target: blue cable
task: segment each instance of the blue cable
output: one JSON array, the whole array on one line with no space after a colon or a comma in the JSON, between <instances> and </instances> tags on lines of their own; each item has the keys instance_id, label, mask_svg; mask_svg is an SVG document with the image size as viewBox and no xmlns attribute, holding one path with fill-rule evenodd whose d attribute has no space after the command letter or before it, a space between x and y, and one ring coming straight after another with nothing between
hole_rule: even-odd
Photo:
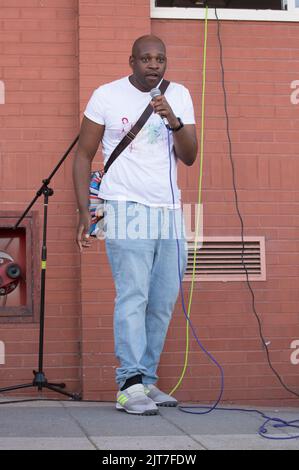
<instances>
[{"instance_id":1,"label":"blue cable","mask_svg":"<svg viewBox=\"0 0 299 470\"><path fill-rule=\"evenodd\" d=\"M202 350L218 368L220 372L221 382L220 392L218 397L216 401L213 406L209 408L209 411L203 412L199 414L207 414L216 408L222 397L224 389L224 372L222 367L207 349L203 345L198 337L196 333L192 322L188 315L186 310L184 294L182 284L181 270L180 255L180 248L178 239L178 235L176 221L175 212L174 213L174 223L176 239L178 259L178 269L180 288L181 299L183 311L187 321L192 331L192 333L196 341ZM167 128L168 144L169 168L169 175L171 191L172 195L173 209L175 211L175 200L171 173L172 173L171 147L170 144L170 133Z\"/></svg>"},{"instance_id":2,"label":"blue cable","mask_svg":"<svg viewBox=\"0 0 299 470\"><path fill-rule=\"evenodd\" d=\"M232 411L252 413L260 414L266 421L258 428L258 434L262 437L271 440L289 440L298 439L299 435L289 436L277 436L267 435L268 431L267 427L268 423L274 422L273 428L293 427L291 428L299 429L299 420L286 421L280 418L275 418L267 416L266 414L256 409L228 408L218 407L218 405L221 400L224 390L224 371L222 367L212 355L203 345L197 335L191 320L190 319L187 314L183 289L181 273L180 252L176 222L175 212L174 213L174 224L176 237L178 261L178 267L181 301L184 315L190 327L195 340L202 350L218 368L220 372L221 384L219 396L215 403L211 407L207 406L200 406L196 405L192 406L179 406L180 411L187 413L201 415L210 414L213 410L220 411ZM169 161L169 176L173 206L173 210L175 211L175 200L172 179L172 161L171 156L170 133L167 128L168 151ZM189 411L193 409L197 409L208 410L206 411ZM298 422L298 425L293 424Z\"/></svg>"},{"instance_id":3,"label":"blue cable","mask_svg":"<svg viewBox=\"0 0 299 470\"><path fill-rule=\"evenodd\" d=\"M276 436L267 435L268 431L267 426L269 422L273 422L278 424L273 424L273 428L291 427L294 428L299 429L299 420L286 421L280 418L269 417L264 413L258 410L254 409L230 408L219 407L214 411L234 411L239 412L254 413L258 414L264 418L265 422L259 427L258 434L262 437L271 440L289 440L298 439L299 435L289 436L288 437L284 436L274 437ZM194 414L198 414L200 415L205 413L193 411L188 411L194 409L205 409L209 407L194 405L196 406L189 406L183 407L179 406L180 410L186 413ZM293 424L298 422L298 425Z\"/></svg>"}]
</instances>

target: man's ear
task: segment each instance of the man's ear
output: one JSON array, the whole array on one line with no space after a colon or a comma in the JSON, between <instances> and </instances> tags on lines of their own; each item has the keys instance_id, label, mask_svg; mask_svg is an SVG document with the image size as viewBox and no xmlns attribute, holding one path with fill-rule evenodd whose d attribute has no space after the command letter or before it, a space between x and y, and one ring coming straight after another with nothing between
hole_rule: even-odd
<instances>
[{"instance_id":1,"label":"man's ear","mask_svg":"<svg viewBox=\"0 0 299 470\"><path fill-rule=\"evenodd\" d=\"M132 69L135 63L135 59L134 56L131 55L129 58L129 64Z\"/></svg>"}]
</instances>

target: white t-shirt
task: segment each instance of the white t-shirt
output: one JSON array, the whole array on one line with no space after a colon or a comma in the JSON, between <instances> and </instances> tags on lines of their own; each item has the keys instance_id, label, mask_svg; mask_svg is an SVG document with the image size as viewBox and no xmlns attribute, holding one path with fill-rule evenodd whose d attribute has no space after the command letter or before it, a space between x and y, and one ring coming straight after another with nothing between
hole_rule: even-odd
<instances>
[{"instance_id":1,"label":"white t-shirt","mask_svg":"<svg viewBox=\"0 0 299 470\"><path fill-rule=\"evenodd\" d=\"M101 182L99 197L106 200L124 200L137 202L150 206L164 206L173 207L173 201L170 180L170 163L168 145L168 132L160 116L153 113L133 141L117 158L110 167ZM150 92L142 92L130 83L128 76L119 80L101 86L93 92L84 113L87 118L105 127L102 143L105 164L114 149L124 136L133 126L151 100ZM189 92L184 86L171 82L166 91L165 96L175 115L181 118L184 124L195 124L193 105ZM170 131L171 175L175 204L180 206L180 192L177 185L177 164L173 149L172 133Z\"/></svg>"}]
</instances>

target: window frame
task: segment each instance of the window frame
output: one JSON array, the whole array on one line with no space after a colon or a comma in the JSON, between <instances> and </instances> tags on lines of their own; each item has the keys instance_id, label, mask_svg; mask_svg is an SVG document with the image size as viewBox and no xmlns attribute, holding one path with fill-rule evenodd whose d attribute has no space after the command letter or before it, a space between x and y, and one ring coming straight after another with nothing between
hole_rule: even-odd
<instances>
[{"instance_id":1,"label":"window frame","mask_svg":"<svg viewBox=\"0 0 299 470\"><path fill-rule=\"evenodd\" d=\"M299 6L296 6L296 0L287 0L288 10L262 10L242 9L217 8L217 13L220 20L230 20L253 21L268 21L291 22L299 22ZM155 0L150 0L151 19L189 19L193 20L205 18L205 8L189 8L167 7L156 7ZM213 20L217 19L215 13L215 8L209 8L208 15L209 20Z\"/></svg>"}]
</instances>

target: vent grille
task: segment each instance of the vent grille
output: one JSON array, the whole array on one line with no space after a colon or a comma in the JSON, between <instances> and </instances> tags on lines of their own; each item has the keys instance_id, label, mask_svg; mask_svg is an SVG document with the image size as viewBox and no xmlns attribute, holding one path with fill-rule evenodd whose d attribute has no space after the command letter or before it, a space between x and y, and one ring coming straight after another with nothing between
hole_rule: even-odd
<instances>
[{"instance_id":1,"label":"vent grille","mask_svg":"<svg viewBox=\"0 0 299 470\"><path fill-rule=\"evenodd\" d=\"M265 257L265 241L264 237L244 237L244 248L241 238L223 237L205 237L205 239L197 244L196 250L195 273L195 280L202 281L241 281L246 280L246 274L245 265L249 276L249 280L260 281L266 280ZM189 282L192 278L195 246L195 241L188 241L188 262L184 280Z\"/></svg>"}]
</instances>

